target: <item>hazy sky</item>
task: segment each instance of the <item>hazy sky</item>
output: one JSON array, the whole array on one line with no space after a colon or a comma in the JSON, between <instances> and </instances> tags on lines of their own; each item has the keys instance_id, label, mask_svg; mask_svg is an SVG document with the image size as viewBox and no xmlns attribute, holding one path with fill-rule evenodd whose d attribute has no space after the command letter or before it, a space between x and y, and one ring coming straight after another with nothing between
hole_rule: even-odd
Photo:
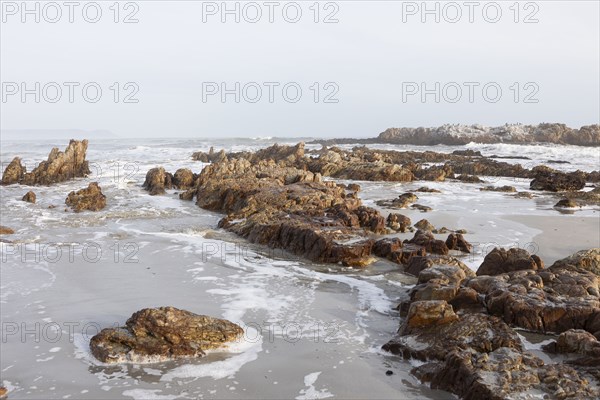
<instances>
[{"instance_id":1,"label":"hazy sky","mask_svg":"<svg viewBox=\"0 0 600 400\"><path fill-rule=\"evenodd\" d=\"M31 11L39 4L39 23L35 14L23 14L21 2L2 2L0 68L2 84L1 129L65 129L108 130L122 136L373 136L391 126L435 126L447 123L485 124L563 122L573 127L600 122L600 39L598 1L566 1L508 2L426 2L431 14L423 14L422 2L381 1L289 2L226 2L231 14L223 14L222 2L178 1L120 2L118 16L112 2L80 2L72 11L73 23L69 22L69 7L58 1L58 7L28 1ZM102 12L97 23L87 22L96 19L97 4ZM127 94L138 103L124 103ZM123 23L126 16L138 23ZM23 98L23 89L30 90Z\"/></svg>"}]
</instances>

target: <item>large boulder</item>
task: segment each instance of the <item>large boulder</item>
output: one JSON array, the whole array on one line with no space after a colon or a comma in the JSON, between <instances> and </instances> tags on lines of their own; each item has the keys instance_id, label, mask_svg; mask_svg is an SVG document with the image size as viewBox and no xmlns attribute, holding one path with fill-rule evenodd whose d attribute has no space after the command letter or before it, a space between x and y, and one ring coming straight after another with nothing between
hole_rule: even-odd
<instances>
[{"instance_id":1,"label":"large boulder","mask_svg":"<svg viewBox=\"0 0 600 400\"><path fill-rule=\"evenodd\" d=\"M22 180L26 172L26 168L21 164L21 160L19 157L15 157L4 170L2 178L1 184L6 185L18 183Z\"/></svg>"},{"instance_id":2,"label":"large boulder","mask_svg":"<svg viewBox=\"0 0 600 400\"><path fill-rule=\"evenodd\" d=\"M411 229L411 222L410 218L401 214L395 213L390 213L386 220L386 225L393 230L398 231L403 233Z\"/></svg>"},{"instance_id":3,"label":"large boulder","mask_svg":"<svg viewBox=\"0 0 600 400\"><path fill-rule=\"evenodd\" d=\"M591 272L600 277L600 248L593 248L588 250L583 250L576 253L563 259L557 261L548 269L555 270L567 268L568 269L582 269Z\"/></svg>"},{"instance_id":4,"label":"large boulder","mask_svg":"<svg viewBox=\"0 0 600 400\"><path fill-rule=\"evenodd\" d=\"M494 248L491 252L487 254L477 271L477 275L497 275L513 271L530 269L535 270L543 268L543 263L541 259L535 255L531 255L525 249L513 248L506 250L502 248Z\"/></svg>"},{"instance_id":5,"label":"large boulder","mask_svg":"<svg viewBox=\"0 0 600 400\"><path fill-rule=\"evenodd\" d=\"M165 189L172 189L172 176L169 172L168 174L163 167L157 167L151 169L147 172L145 180L143 184L143 188L148 191L150 195L160 195L165 193Z\"/></svg>"},{"instance_id":6,"label":"large boulder","mask_svg":"<svg viewBox=\"0 0 600 400\"><path fill-rule=\"evenodd\" d=\"M65 201L65 203L69 206L76 212L80 212L85 210L94 211L98 211L106 207L106 197L102 192L97 182L91 182L87 188L70 192Z\"/></svg>"},{"instance_id":7,"label":"large boulder","mask_svg":"<svg viewBox=\"0 0 600 400\"><path fill-rule=\"evenodd\" d=\"M185 190L189 189L193 186L194 182L194 175L190 169L184 168L179 168L175 173L172 180L173 186L181 190Z\"/></svg>"},{"instance_id":8,"label":"large boulder","mask_svg":"<svg viewBox=\"0 0 600 400\"><path fill-rule=\"evenodd\" d=\"M206 350L221 348L243 336L243 329L238 325L226 320L198 314L172 307L160 307L143 309L135 313L126 321L126 325L122 327L104 329L90 340L90 348L93 355L99 360L106 363L135 362L133 363L159 362L183 358L193 358L205 356Z\"/></svg>"}]
</instances>

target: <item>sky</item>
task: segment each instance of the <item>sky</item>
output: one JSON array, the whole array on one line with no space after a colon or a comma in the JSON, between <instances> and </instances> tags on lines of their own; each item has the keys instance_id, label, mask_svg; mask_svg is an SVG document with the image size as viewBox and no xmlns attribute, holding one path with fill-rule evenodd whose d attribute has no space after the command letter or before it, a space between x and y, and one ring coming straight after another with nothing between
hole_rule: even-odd
<instances>
[{"instance_id":1,"label":"sky","mask_svg":"<svg viewBox=\"0 0 600 400\"><path fill-rule=\"evenodd\" d=\"M115 8L114 1L78 2L74 5L28 1L24 11L22 2L2 1L0 33L0 80L2 84L0 123L1 130L84 130L110 132L121 137L373 137L390 127L436 126L448 123L495 125L522 123L561 122L573 127L600 123L600 1L479 2L334 1L258 2L147 1L119 2Z\"/></svg>"}]
</instances>

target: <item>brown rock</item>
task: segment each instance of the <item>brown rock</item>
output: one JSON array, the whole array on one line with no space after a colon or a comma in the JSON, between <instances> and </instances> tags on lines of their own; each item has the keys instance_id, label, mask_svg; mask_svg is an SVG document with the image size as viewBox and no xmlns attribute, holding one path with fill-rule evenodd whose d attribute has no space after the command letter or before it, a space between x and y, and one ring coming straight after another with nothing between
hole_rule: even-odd
<instances>
[{"instance_id":1,"label":"brown rock","mask_svg":"<svg viewBox=\"0 0 600 400\"><path fill-rule=\"evenodd\" d=\"M184 168L179 168L175 173L172 180L173 186L179 189L184 190L190 189L194 183L194 175L190 169Z\"/></svg>"},{"instance_id":2,"label":"brown rock","mask_svg":"<svg viewBox=\"0 0 600 400\"><path fill-rule=\"evenodd\" d=\"M8 227L1 225L0 226L0 234L4 235L9 234L14 234L14 230Z\"/></svg>"},{"instance_id":3,"label":"brown rock","mask_svg":"<svg viewBox=\"0 0 600 400\"><path fill-rule=\"evenodd\" d=\"M25 201L31 203L35 203L36 201L36 196L34 192L33 191L29 191L22 197L22 201Z\"/></svg>"},{"instance_id":4,"label":"brown rock","mask_svg":"<svg viewBox=\"0 0 600 400\"><path fill-rule=\"evenodd\" d=\"M192 358L204 356L206 350L219 348L238 339L244 334L241 327L228 321L203 315L199 315L172 307L161 307L150 309L143 309L133 314L127 321L125 327L104 329L90 340L90 348L93 355L102 362L109 363L132 362L138 363L149 362L157 362L182 358Z\"/></svg>"},{"instance_id":5,"label":"brown rock","mask_svg":"<svg viewBox=\"0 0 600 400\"><path fill-rule=\"evenodd\" d=\"M390 213L386 220L386 225L393 230L398 231L403 233L407 231L411 226L411 222L410 218L401 214L395 213Z\"/></svg>"},{"instance_id":6,"label":"brown rock","mask_svg":"<svg viewBox=\"0 0 600 400\"><path fill-rule=\"evenodd\" d=\"M508 186L507 185L499 187L493 186L487 186L479 189L482 191L487 191L506 192L516 192L516 188L512 186Z\"/></svg>"},{"instance_id":7,"label":"brown rock","mask_svg":"<svg viewBox=\"0 0 600 400\"><path fill-rule=\"evenodd\" d=\"M21 160L19 157L15 157L11 162L5 169L2 178L2 184L6 185L18 183L22 180L26 171L25 167L21 164Z\"/></svg>"},{"instance_id":8,"label":"brown rock","mask_svg":"<svg viewBox=\"0 0 600 400\"><path fill-rule=\"evenodd\" d=\"M101 189L96 182L91 182L87 188L76 191L71 191L64 202L76 212L80 212L84 210L94 211L98 211L102 209L106 206L106 196L102 194Z\"/></svg>"},{"instance_id":9,"label":"brown rock","mask_svg":"<svg viewBox=\"0 0 600 400\"><path fill-rule=\"evenodd\" d=\"M580 171L565 173L554 170L544 166L534 167L532 171L535 177L530 184L530 188L533 190L540 190L556 192L581 190L585 185L586 181L586 177L584 173Z\"/></svg>"},{"instance_id":10,"label":"brown rock","mask_svg":"<svg viewBox=\"0 0 600 400\"><path fill-rule=\"evenodd\" d=\"M79 141L75 140L70 140L69 144L63 153L57 148L53 148L50 153L47 160L42 162L33 170L29 173L25 173L22 180L18 183L29 185L48 185L73 179L80 177L84 177L90 174L89 165L85 158L88 145L88 140Z\"/></svg>"},{"instance_id":11,"label":"brown rock","mask_svg":"<svg viewBox=\"0 0 600 400\"><path fill-rule=\"evenodd\" d=\"M448 237L445 243L449 250L459 250L466 253L471 253L473 246L465 240L462 234L451 233Z\"/></svg>"},{"instance_id":12,"label":"brown rock","mask_svg":"<svg viewBox=\"0 0 600 400\"><path fill-rule=\"evenodd\" d=\"M537 263L542 261L538 258L533 258L525 249L512 248L508 250L501 248L496 248L487 254L482 263L477 271L477 275L496 275L512 271L531 269L536 270L544 267Z\"/></svg>"},{"instance_id":13,"label":"brown rock","mask_svg":"<svg viewBox=\"0 0 600 400\"><path fill-rule=\"evenodd\" d=\"M400 250L402 247L402 243L400 239L396 238L384 238L376 241L373 247L373 254L380 257L386 258L393 252Z\"/></svg>"},{"instance_id":14,"label":"brown rock","mask_svg":"<svg viewBox=\"0 0 600 400\"><path fill-rule=\"evenodd\" d=\"M388 259L389 259L393 262L400 264L408 264L413 257L420 256L425 256L426 252L424 247L415 244L405 243L400 251L394 251L388 255Z\"/></svg>"},{"instance_id":15,"label":"brown rock","mask_svg":"<svg viewBox=\"0 0 600 400\"><path fill-rule=\"evenodd\" d=\"M454 312L451 306L445 301L431 300L429 301L416 301L411 304L405 324L401 331L405 334L408 334L414 331L427 327L444 325L458 320L458 316Z\"/></svg>"},{"instance_id":16,"label":"brown rock","mask_svg":"<svg viewBox=\"0 0 600 400\"><path fill-rule=\"evenodd\" d=\"M158 168L153 168L148 171L143 186L144 189L150 192L150 195L160 195L165 193L165 189L171 189L172 185L172 180L168 173L166 173L163 167L156 167Z\"/></svg>"},{"instance_id":17,"label":"brown rock","mask_svg":"<svg viewBox=\"0 0 600 400\"><path fill-rule=\"evenodd\" d=\"M549 344L544 346L544 350L554 353L575 353L600 358L600 343L594 335L582 329L570 329L560 334L557 340ZM600 364L600 359L598 361Z\"/></svg>"},{"instance_id":18,"label":"brown rock","mask_svg":"<svg viewBox=\"0 0 600 400\"><path fill-rule=\"evenodd\" d=\"M441 240L435 239L432 233L428 231L418 229L415 233L414 237L406 242L411 244L415 244L424 247L427 253L431 253L445 255L449 254L449 250L445 242Z\"/></svg>"},{"instance_id":19,"label":"brown rock","mask_svg":"<svg viewBox=\"0 0 600 400\"><path fill-rule=\"evenodd\" d=\"M554 207L563 208L575 208L579 207L579 205L576 201L569 199L563 199L556 203Z\"/></svg>"},{"instance_id":20,"label":"brown rock","mask_svg":"<svg viewBox=\"0 0 600 400\"><path fill-rule=\"evenodd\" d=\"M436 228L428 221L429 220L423 219L414 224L415 228L425 231L432 231Z\"/></svg>"}]
</instances>

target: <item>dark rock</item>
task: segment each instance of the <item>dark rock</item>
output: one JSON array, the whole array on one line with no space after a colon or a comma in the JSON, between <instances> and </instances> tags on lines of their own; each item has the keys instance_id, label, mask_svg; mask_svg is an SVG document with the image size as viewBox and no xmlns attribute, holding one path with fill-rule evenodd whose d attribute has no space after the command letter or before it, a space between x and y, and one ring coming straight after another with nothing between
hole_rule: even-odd
<instances>
[{"instance_id":1,"label":"dark rock","mask_svg":"<svg viewBox=\"0 0 600 400\"><path fill-rule=\"evenodd\" d=\"M36 201L36 196L34 192L33 191L29 191L22 197L22 201L25 201L31 203L35 203Z\"/></svg>"},{"instance_id":2,"label":"dark rock","mask_svg":"<svg viewBox=\"0 0 600 400\"><path fill-rule=\"evenodd\" d=\"M359 184L353 183L351 183L347 185L348 190L355 192L360 192L361 188Z\"/></svg>"},{"instance_id":3,"label":"dark rock","mask_svg":"<svg viewBox=\"0 0 600 400\"><path fill-rule=\"evenodd\" d=\"M544 346L544 350L554 353L572 353L585 355L598 358L598 362L600 363L600 343L594 335L582 329L570 329L560 334L557 340L549 344Z\"/></svg>"},{"instance_id":4,"label":"dark rock","mask_svg":"<svg viewBox=\"0 0 600 400\"><path fill-rule=\"evenodd\" d=\"M427 253L431 253L444 255L448 254L449 250L444 241L435 239L433 235L430 231L425 231L418 229L413 238L407 241L407 243L414 244L424 247Z\"/></svg>"},{"instance_id":5,"label":"dark rock","mask_svg":"<svg viewBox=\"0 0 600 400\"><path fill-rule=\"evenodd\" d=\"M436 189L425 187L423 186L413 191L416 192L433 193L441 193L441 191Z\"/></svg>"},{"instance_id":6,"label":"dark rock","mask_svg":"<svg viewBox=\"0 0 600 400\"><path fill-rule=\"evenodd\" d=\"M403 233L410 229L411 225L411 221L409 217L396 213L390 213L386 220L386 225L393 230L398 231Z\"/></svg>"},{"instance_id":7,"label":"dark rock","mask_svg":"<svg viewBox=\"0 0 600 400\"><path fill-rule=\"evenodd\" d=\"M373 246L373 254L380 257L386 258L392 253L401 249L402 247L402 243L400 239L396 238L385 238L383 239L377 240Z\"/></svg>"},{"instance_id":8,"label":"dark rock","mask_svg":"<svg viewBox=\"0 0 600 400\"><path fill-rule=\"evenodd\" d=\"M71 191L64 202L76 212L80 212L84 210L94 211L98 211L102 209L106 206L106 196L102 194L101 189L96 182L91 182L87 188L76 191Z\"/></svg>"},{"instance_id":9,"label":"dark rock","mask_svg":"<svg viewBox=\"0 0 600 400\"><path fill-rule=\"evenodd\" d=\"M467 253L471 253L473 246L465 240L462 234L451 233L448 237L445 243L449 250L458 250Z\"/></svg>"},{"instance_id":10,"label":"dark rock","mask_svg":"<svg viewBox=\"0 0 600 400\"><path fill-rule=\"evenodd\" d=\"M575 208L579 207L578 203L576 201L569 199L563 199L556 203L554 207L565 208Z\"/></svg>"},{"instance_id":11,"label":"dark rock","mask_svg":"<svg viewBox=\"0 0 600 400\"><path fill-rule=\"evenodd\" d=\"M580 190L585 187L586 181L585 173L578 171L569 173L565 173L554 170L544 166L541 166L533 168L534 178L529 185L532 190L539 190L556 192L569 191L575 191Z\"/></svg>"},{"instance_id":12,"label":"dark rock","mask_svg":"<svg viewBox=\"0 0 600 400\"><path fill-rule=\"evenodd\" d=\"M512 186L508 186L507 185L499 187L493 186L487 186L479 189L482 191L487 191L506 192L516 192L516 188Z\"/></svg>"},{"instance_id":13,"label":"dark rock","mask_svg":"<svg viewBox=\"0 0 600 400\"><path fill-rule=\"evenodd\" d=\"M535 270L543 268L540 258L535 258L524 249L512 248L508 250L501 248L496 248L487 254L477 271L477 275L497 275L512 271L532 269Z\"/></svg>"},{"instance_id":14,"label":"dark rock","mask_svg":"<svg viewBox=\"0 0 600 400\"><path fill-rule=\"evenodd\" d=\"M470 183L483 183L484 181L478 177L473 175L462 174L457 176L456 175L455 179L463 182Z\"/></svg>"},{"instance_id":15,"label":"dark rock","mask_svg":"<svg viewBox=\"0 0 600 400\"><path fill-rule=\"evenodd\" d=\"M425 256L426 252L425 248L421 246L408 243L408 244L404 243L401 250L395 251L389 254L387 258L396 263L401 264L408 264L413 257L420 256Z\"/></svg>"},{"instance_id":16,"label":"dark rock","mask_svg":"<svg viewBox=\"0 0 600 400\"><path fill-rule=\"evenodd\" d=\"M203 315L199 315L172 307L161 307L150 309L143 309L133 314L127 321L125 327L104 329L90 340L90 348L93 355L99 360L106 363L135 362L135 363L158 362L183 358L193 358L205 356L205 350L220 348L244 335L241 327L228 321Z\"/></svg>"},{"instance_id":17,"label":"dark rock","mask_svg":"<svg viewBox=\"0 0 600 400\"><path fill-rule=\"evenodd\" d=\"M432 208L430 207L419 204L414 204L410 206L412 207L411 208L417 209L421 211L422 212L427 212L432 211Z\"/></svg>"}]
</instances>

